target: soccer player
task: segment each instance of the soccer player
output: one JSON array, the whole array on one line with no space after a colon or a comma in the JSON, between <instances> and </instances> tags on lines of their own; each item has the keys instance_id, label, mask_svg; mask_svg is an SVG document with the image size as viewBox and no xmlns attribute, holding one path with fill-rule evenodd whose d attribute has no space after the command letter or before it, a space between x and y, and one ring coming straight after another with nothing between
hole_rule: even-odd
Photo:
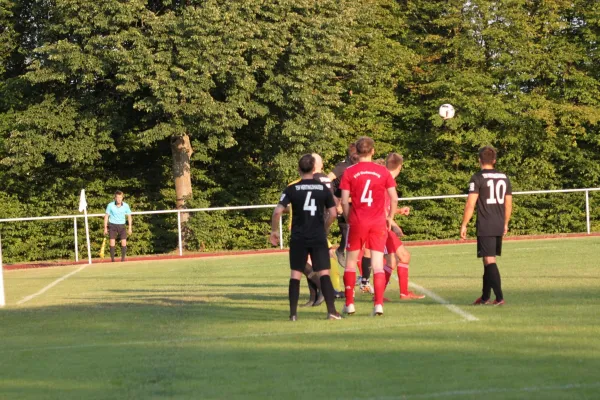
<instances>
[{"instance_id":1,"label":"soccer player","mask_svg":"<svg viewBox=\"0 0 600 400\"><path fill-rule=\"evenodd\" d=\"M383 315L383 296L386 284L383 266L383 256L388 229L389 231L397 205L397 194L395 188L396 184L390 173L385 166L375 164L371 161L375 151L373 138L365 137L360 137L356 143L356 147L360 162L352 166L348 167L344 173L340 186L342 193L342 204L344 215L349 224L346 263L344 277L346 304L343 311L348 314L355 314L354 295L354 287L356 279L356 271L359 252L363 245L371 251L371 261L375 294L373 315ZM385 204L388 194L391 202L390 209L386 216ZM350 196L353 200L350 208Z\"/></svg>"},{"instance_id":2,"label":"soccer player","mask_svg":"<svg viewBox=\"0 0 600 400\"><path fill-rule=\"evenodd\" d=\"M123 201L124 193L118 189L115 193L113 202L109 203L106 209L104 220L104 235L109 234L109 240L111 260L113 263L115 260L115 251L116 237L119 236L121 243L121 262L125 261L127 246L127 234L132 235L132 220L131 211L129 205ZM126 230L125 225L126 216L128 223L128 230Z\"/></svg>"},{"instance_id":3,"label":"soccer player","mask_svg":"<svg viewBox=\"0 0 600 400\"><path fill-rule=\"evenodd\" d=\"M341 236L340 244L335 252L338 262L343 267L345 267L345 248L347 241L348 225L343 215L343 211L341 208L341 191L339 187L344 171L350 166L358 162L355 143L349 143L347 151L347 155L344 161L340 162L335 166L333 171L328 174L329 179L332 181L333 185L334 195L336 198L338 206L338 212L337 221Z\"/></svg>"},{"instance_id":4,"label":"soccer player","mask_svg":"<svg viewBox=\"0 0 600 400\"><path fill-rule=\"evenodd\" d=\"M397 273L400 290L400 299L405 300L422 299L426 297L420 294L416 294L408 290L409 266L411 255L400 239L403 234L401 228L393 221L392 228L388 233L388 237L386 243L386 265L384 269L386 276L386 282L388 282L394 268L397 268ZM400 174L403 164L403 157L397 153L390 153L385 160L385 164L394 179ZM397 214L408 216L410 212L410 207L402 207L397 210Z\"/></svg>"},{"instance_id":5,"label":"soccer player","mask_svg":"<svg viewBox=\"0 0 600 400\"><path fill-rule=\"evenodd\" d=\"M466 240L467 226L472 217L475 207L477 208L476 230L477 234L477 257L482 258L484 269L482 295L473 304L478 305L485 304L504 305L505 302L501 286L501 277L496 262L496 257L501 255L503 237L508 231L508 225L512 211L512 191L511 182L505 174L495 170L496 156L496 150L490 146L485 146L479 150L479 161L481 170L473 175L469 183L469 192L460 229L460 237ZM493 303L490 302L491 290L493 290L496 297Z\"/></svg>"},{"instance_id":6,"label":"soccer player","mask_svg":"<svg viewBox=\"0 0 600 400\"><path fill-rule=\"evenodd\" d=\"M271 225L272 229L270 237L271 242L275 247L279 242L279 218L290 203L293 210L289 257L291 272L289 287L290 321L297 321L297 308L299 296L300 280L309 256L312 261L312 267L318 274L320 278L321 288L328 309L327 319L335 320L342 319L335 307L334 291L329 274L330 265L329 250L327 239L327 233L336 216L335 203L330 190L322 183L314 179L315 158L309 153L300 158L299 163L300 181L287 187L282 194L280 200L273 213Z\"/></svg>"}]
</instances>

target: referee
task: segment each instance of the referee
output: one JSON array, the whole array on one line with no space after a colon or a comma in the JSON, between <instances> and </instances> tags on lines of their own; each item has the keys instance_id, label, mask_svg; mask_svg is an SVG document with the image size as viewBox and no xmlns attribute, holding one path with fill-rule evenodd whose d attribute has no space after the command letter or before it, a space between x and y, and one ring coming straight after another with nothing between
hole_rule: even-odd
<instances>
[{"instance_id":1,"label":"referee","mask_svg":"<svg viewBox=\"0 0 600 400\"><path fill-rule=\"evenodd\" d=\"M115 262L115 247L116 237L119 236L121 243L121 262L125 261L127 246L127 236L132 234L132 220L131 211L129 205L123 201L123 192L119 190L115 192L114 201L108 204L104 219L104 235L109 234L110 253L112 262ZM128 230L126 230L126 216L128 223Z\"/></svg>"},{"instance_id":2,"label":"referee","mask_svg":"<svg viewBox=\"0 0 600 400\"><path fill-rule=\"evenodd\" d=\"M292 204L292 226L289 256L291 272L289 286L290 320L296 322L300 285L300 280L309 256L311 258L313 270L318 273L322 291L328 310L327 319L336 320L342 319L340 315L336 310L334 291L330 277L330 262L327 235L330 227L336 216L336 208L332 193L325 184L313 178L315 167L315 159L313 155L307 154L299 159L299 172L302 178L299 182L289 185L282 194L272 216L270 241L274 245L279 244L279 221L281 215L288 205Z\"/></svg>"}]
</instances>

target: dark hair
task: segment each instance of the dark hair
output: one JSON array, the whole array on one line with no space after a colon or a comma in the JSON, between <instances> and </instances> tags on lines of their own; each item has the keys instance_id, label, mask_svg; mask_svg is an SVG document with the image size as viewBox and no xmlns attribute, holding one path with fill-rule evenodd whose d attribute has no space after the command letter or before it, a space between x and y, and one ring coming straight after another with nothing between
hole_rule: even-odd
<instances>
[{"instance_id":1,"label":"dark hair","mask_svg":"<svg viewBox=\"0 0 600 400\"><path fill-rule=\"evenodd\" d=\"M298 166L300 171L305 174L313 172L315 167L315 158L311 155L313 154L305 154L300 158Z\"/></svg>"},{"instance_id":2,"label":"dark hair","mask_svg":"<svg viewBox=\"0 0 600 400\"><path fill-rule=\"evenodd\" d=\"M393 170L394 170L403 164L403 158L400 154L393 152L395 153L390 153L386 158L386 162L385 164L388 170L392 171Z\"/></svg>"},{"instance_id":3,"label":"dark hair","mask_svg":"<svg viewBox=\"0 0 600 400\"><path fill-rule=\"evenodd\" d=\"M356 143L353 142L348 145L348 149L347 152L348 156L352 156L351 155L356 153L357 151L356 147Z\"/></svg>"},{"instance_id":4,"label":"dark hair","mask_svg":"<svg viewBox=\"0 0 600 400\"><path fill-rule=\"evenodd\" d=\"M121 190L117 190L114 195L116 196L118 195L122 195L124 194Z\"/></svg>"},{"instance_id":5,"label":"dark hair","mask_svg":"<svg viewBox=\"0 0 600 400\"><path fill-rule=\"evenodd\" d=\"M384 166L386 165L386 161L385 160L380 158L380 159L373 160L374 163L378 165Z\"/></svg>"},{"instance_id":6,"label":"dark hair","mask_svg":"<svg viewBox=\"0 0 600 400\"><path fill-rule=\"evenodd\" d=\"M496 159L497 154L495 149L493 147L489 146L485 146L479 150L479 158L483 164L493 164L493 163Z\"/></svg>"},{"instance_id":7,"label":"dark hair","mask_svg":"<svg viewBox=\"0 0 600 400\"><path fill-rule=\"evenodd\" d=\"M359 161L359 155L357 153L353 153L349 158L349 164L352 165L357 164Z\"/></svg>"},{"instance_id":8,"label":"dark hair","mask_svg":"<svg viewBox=\"0 0 600 400\"><path fill-rule=\"evenodd\" d=\"M356 147L357 153L361 156L368 156L374 148L374 140L369 137L364 136L359 138L356 143Z\"/></svg>"}]
</instances>

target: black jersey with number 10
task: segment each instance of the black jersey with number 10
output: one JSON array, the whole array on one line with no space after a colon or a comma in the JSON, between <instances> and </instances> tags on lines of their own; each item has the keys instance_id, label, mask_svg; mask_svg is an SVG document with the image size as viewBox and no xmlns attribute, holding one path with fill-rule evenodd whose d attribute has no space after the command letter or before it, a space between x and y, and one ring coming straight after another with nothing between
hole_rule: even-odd
<instances>
[{"instance_id":1,"label":"black jersey with number 10","mask_svg":"<svg viewBox=\"0 0 600 400\"><path fill-rule=\"evenodd\" d=\"M469 193L478 193L477 208L477 219L476 224L477 236L502 236L504 232L505 216L505 199L506 195L512 195L512 189L510 181L506 175L493 169L484 169L473 175L469 183Z\"/></svg>"},{"instance_id":2,"label":"black jersey with number 10","mask_svg":"<svg viewBox=\"0 0 600 400\"><path fill-rule=\"evenodd\" d=\"M288 186L282 194L279 203L285 207L290 203L292 206L292 226L291 241L302 240L307 246L322 245L327 246L327 238L324 225L324 217L326 209L335 207L333 196L330 190L326 185L315 179L303 179Z\"/></svg>"}]
</instances>

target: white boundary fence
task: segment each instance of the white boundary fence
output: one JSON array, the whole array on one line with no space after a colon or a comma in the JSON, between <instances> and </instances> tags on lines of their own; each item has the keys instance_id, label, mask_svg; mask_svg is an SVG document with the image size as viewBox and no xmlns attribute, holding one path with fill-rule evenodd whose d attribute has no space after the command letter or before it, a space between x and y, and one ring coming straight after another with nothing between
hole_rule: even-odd
<instances>
[{"instance_id":1,"label":"white boundary fence","mask_svg":"<svg viewBox=\"0 0 600 400\"><path fill-rule=\"evenodd\" d=\"M218 207L210 208L202 208L175 210L161 210L153 211L131 212L134 215L170 214L177 213L178 243L179 251L179 255L182 256L183 252L181 218L181 213L241 210L272 208L276 205L257 205L255 206ZM32 217L20 218L12 218L0 219L0 223L45 220L73 219L74 235L75 261L79 261L78 244L78 218L84 218L84 215L62 215L60 216ZM513 195L547 194L564 193L583 192L585 196L585 204L587 235L591 232L589 205L589 192L596 191L600 191L600 188L586 188L582 189L546 190L513 192ZM410 201L431 200L455 198L466 198L467 194L452 195L428 196L399 198L398 201ZM283 225L280 218L280 248L283 249ZM87 217L104 217L104 214L88 214Z\"/></svg>"}]
</instances>

